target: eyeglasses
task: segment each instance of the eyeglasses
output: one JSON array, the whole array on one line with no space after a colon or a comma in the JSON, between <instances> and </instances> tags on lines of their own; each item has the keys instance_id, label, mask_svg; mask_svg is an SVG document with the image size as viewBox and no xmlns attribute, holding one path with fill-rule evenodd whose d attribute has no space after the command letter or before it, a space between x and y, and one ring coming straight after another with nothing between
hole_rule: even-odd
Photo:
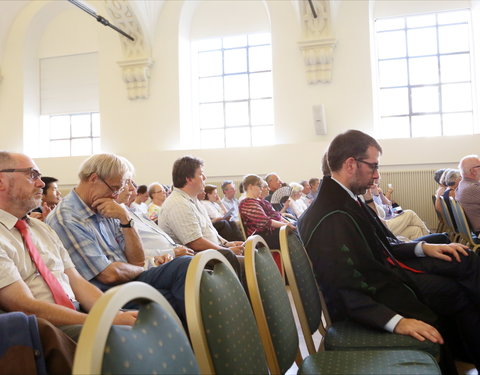
<instances>
[{"instance_id":1,"label":"eyeglasses","mask_svg":"<svg viewBox=\"0 0 480 375\"><path fill-rule=\"evenodd\" d=\"M28 168L14 169L6 169L0 170L0 172L8 173L17 172L21 172L27 174L29 178L33 181L37 180L38 179L42 176L40 172L32 167Z\"/></svg>"},{"instance_id":2,"label":"eyeglasses","mask_svg":"<svg viewBox=\"0 0 480 375\"><path fill-rule=\"evenodd\" d=\"M358 162L365 164L369 166L372 172L372 173L378 170L379 168L379 164L377 163L373 163L367 162L363 160L359 159L354 159Z\"/></svg>"},{"instance_id":3,"label":"eyeglasses","mask_svg":"<svg viewBox=\"0 0 480 375\"><path fill-rule=\"evenodd\" d=\"M97 177L111 190L112 194L112 195L116 196L120 194L123 190L127 181L125 181L123 185L119 186L115 186L113 187L108 184L104 179L99 176Z\"/></svg>"}]
</instances>

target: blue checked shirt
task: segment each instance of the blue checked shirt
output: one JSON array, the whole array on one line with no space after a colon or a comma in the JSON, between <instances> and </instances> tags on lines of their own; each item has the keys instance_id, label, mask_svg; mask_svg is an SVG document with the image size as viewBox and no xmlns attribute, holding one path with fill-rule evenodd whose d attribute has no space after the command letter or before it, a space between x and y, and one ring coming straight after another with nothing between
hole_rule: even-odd
<instances>
[{"instance_id":1,"label":"blue checked shirt","mask_svg":"<svg viewBox=\"0 0 480 375\"><path fill-rule=\"evenodd\" d=\"M56 207L47 217L46 222L55 230L80 274L87 280L93 279L113 262L127 262L124 252L125 242L118 219L106 218L90 209L80 198L73 189Z\"/></svg>"}]
</instances>

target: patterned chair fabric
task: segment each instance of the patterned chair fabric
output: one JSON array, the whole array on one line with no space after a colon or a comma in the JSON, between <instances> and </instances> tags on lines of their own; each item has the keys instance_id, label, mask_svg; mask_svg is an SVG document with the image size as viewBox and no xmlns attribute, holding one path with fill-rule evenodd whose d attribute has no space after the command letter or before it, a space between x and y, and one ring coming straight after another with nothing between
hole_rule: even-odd
<instances>
[{"instance_id":1,"label":"patterned chair fabric","mask_svg":"<svg viewBox=\"0 0 480 375\"><path fill-rule=\"evenodd\" d=\"M367 327L350 321L330 323L329 318L327 320L326 334L324 340L325 350L352 350L403 349L420 350L431 354L437 358L440 354L440 346L429 341L421 342L409 336L397 335ZM313 271L303 244L297 235L293 232L288 235L288 249L294 274L304 310L307 318L310 330L312 334L317 330L322 323L321 318L322 308L320 296Z\"/></svg>"},{"instance_id":2,"label":"patterned chair fabric","mask_svg":"<svg viewBox=\"0 0 480 375\"><path fill-rule=\"evenodd\" d=\"M473 251L477 251L478 247L480 247L480 241L478 237L472 232L470 225L462 207L461 207L460 203L456 201L454 197L450 197L450 202L455 221L457 225L457 228L462 238L467 245L471 247Z\"/></svg>"},{"instance_id":3,"label":"patterned chair fabric","mask_svg":"<svg viewBox=\"0 0 480 375\"><path fill-rule=\"evenodd\" d=\"M200 304L206 336L216 374L267 374L268 370L263 350L255 321L248 299L242 286L236 275L231 272L225 264L217 263L214 268L213 272L204 271L201 279L200 292Z\"/></svg>"},{"instance_id":4,"label":"patterned chair fabric","mask_svg":"<svg viewBox=\"0 0 480 375\"><path fill-rule=\"evenodd\" d=\"M153 301L141 307L136 323L132 329L122 326L112 326L105 347L102 368L102 374L198 374L199 370L194 355L187 337L174 319L163 310L161 306Z\"/></svg>"}]
</instances>

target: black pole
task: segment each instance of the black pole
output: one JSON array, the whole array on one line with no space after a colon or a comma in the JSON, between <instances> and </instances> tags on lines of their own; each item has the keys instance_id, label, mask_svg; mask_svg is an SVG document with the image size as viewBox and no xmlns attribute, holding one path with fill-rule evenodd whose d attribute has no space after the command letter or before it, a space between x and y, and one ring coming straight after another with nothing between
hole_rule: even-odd
<instances>
[{"instance_id":1,"label":"black pole","mask_svg":"<svg viewBox=\"0 0 480 375\"><path fill-rule=\"evenodd\" d=\"M317 14L314 7L313 2L313 0L308 0L309 5L312 12L314 18L317 18Z\"/></svg>"},{"instance_id":2,"label":"black pole","mask_svg":"<svg viewBox=\"0 0 480 375\"><path fill-rule=\"evenodd\" d=\"M100 23L113 29L122 35L126 37L132 41L136 40L131 36L125 32L114 25L110 24L110 22L105 18L99 15L98 15L92 10L83 4L75 0L66 0L69 2L73 4L84 11L89 14L93 17Z\"/></svg>"}]
</instances>

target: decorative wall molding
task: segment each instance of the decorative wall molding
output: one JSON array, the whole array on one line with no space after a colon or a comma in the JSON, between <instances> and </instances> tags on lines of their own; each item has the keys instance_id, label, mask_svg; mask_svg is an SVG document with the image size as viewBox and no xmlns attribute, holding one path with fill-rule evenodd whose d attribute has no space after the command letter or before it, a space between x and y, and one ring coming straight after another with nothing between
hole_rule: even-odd
<instances>
[{"instance_id":1,"label":"decorative wall molding","mask_svg":"<svg viewBox=\"0 0 480 375\"><path fill-rule=\"evenodd\" d=\"M151 56L151 46L135 14L127 0L105 0L105 5L111 17L110 22L134 37L135 41L132 41L121 35L119 35L124 56L124 60L117 62L122 70L122 76L127 88L128 97L130 100L145 99L149 98L149 89L150 69L153 64Z\"/></svg>"},{"instance_id":2,"label":"decorative wall molding","mask_svg":"<svg viewBox=\"0 0 480 375\"><path fill-rule=\"evenodd\" d=\"M325 83L331 82L332 77L333 57L333 53L336 41L331 34L331 21L329 0L301 0L300 4L301 6L302 28L303 39L297 43L303 54L308 84ZM315 11L316 17L314 16Z\"/></svg>"},{"instance_id":3,"label":"decorative wall molding","mask_svg":"<svg viewBox=\"0 0 480 375\"><path fill-rule=\"evenodd\" d=\"M149 89L150 69L153 64L152 58L140 58L138 59L130 59L118 62L118 63L122 69L123 79L127 87L128 97L130 100L141 99L147 99L149 96Z\"/></svg>"}]
</instances>

